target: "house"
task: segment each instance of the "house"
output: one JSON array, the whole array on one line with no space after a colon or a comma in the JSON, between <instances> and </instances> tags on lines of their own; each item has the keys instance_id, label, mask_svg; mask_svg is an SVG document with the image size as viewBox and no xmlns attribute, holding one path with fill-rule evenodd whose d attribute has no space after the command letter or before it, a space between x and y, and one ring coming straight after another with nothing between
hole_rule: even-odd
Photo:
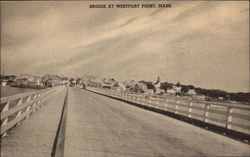
<instances>
[{"instance_id":1,"label":"house","mask_svg":"<svg viewBox=\"0 0 250 157\"><path fill-rule=\"evenodd\" d=\"M147 84L143 82L138 82L137 85L140 86L141 89L143 90L147 89Z\"/></svg>"},{"instance_id":2,"label":"house","mask_svg":"<svg viewBox=\"0 0 250 157\"><path fill-rule=\"evenodd\" d=\"M128 89L128 91L136 93L144 93L144 90L142 89L145 89L143 85L142 87L141 84L137 84L139 83L136 84Z\"/></svg>"},{"instance_id":3,"label":"house","mask_svg":"<svg viewBox=\"0 0 250 157\"><path fill-rule=\"evenodd\" d=\"M167 93L171 95L175 95L176 91L173 89L167 89Z\"/></svg>"},{"instance_id":4,"label":"house","mask_svg":"<svg viewBox=\"0 0 250 157\"><path fill-rule=\"evenodd\" d=\"M134 84L128 88L128 91L138 93L144 93L144 90L148 89L147 88L147 84L145 82L141 81L138 82Z\"/></svg>"},{"instance_id":5,"label":"house","mask_svg":"<svg viewBox=\"0 0 250 157\"><path fill-rule=\"evenodd\" d=\"M222 97L218 97L219 100L224 100L224 98Z\"/></svg>"},{"instance_id":6,"label":"house","mask_svg":"<svg viewBox=\"0 0 250 157\"><path fill-rule=\"evenodd\" d=\"M181 87L179 86L173 86L172 89L167 89L167 93L171 95L176 95L176 96L181 94Z\"/></svg>"},{"instance_id":7,"label":"house","mask_svg":"<svg viewBox=\"0 0 250 157\"><path fill-rule=\"evenodd\" d=\"M144 89L144 94L153 95L154 94L154 90L152 89Z\"/></svg>"},{"instance_id":8,"label":"house","mask_svg":"<svg viewBox=\"0 0 250 157\"><path fill-rule=\"evenodd\" d=\"M96 76L92 75L84 75L83 79L83 83L85 86L100 87L101 87L101 85L102 79Z\"/></svg>"},{"instance_id":9,"label":"house","mask_svg":"<svg viewBox=\"0 0 250 157\"><path fill-rule=\"evenodd\" d=\"M201 100L205 100L206 98L206 96L204 95L195 95L195 98Z\"/></svg>"},{"instance_id":10,"label":"house","mask_svg":"<svg viewBox=\"0 0 250 157\"><path fill-rule=\"evenodd\" d=\"M87 86L94 87L101 87L101 83L99 82L88 82ZM86 85L85 84L85 86L86 86Z\"/></svg>"},{"instance_id":11,"label":"house","mask_svg":"<svg viewBox=\"0 0 250 157\"><path fill-rule=\"evenodd\" d=\"M106 88L111 89L116 83L117 82L113 79L103 79L101 82L101 86L102 88Z\"/></svg>"},{"instance_id":12,"label":"house","mask_svg":"<svg viewBox=\"0 0 250 157\"><path fill-rule=\"evenodd\" d=\"M16 81L15 85L19 87L26 87L27 86L29 81L28 80L27 78L17 78Z\"/></svg>"},{"instance_id":13,"label":"house","mask_svg":"<svg viewBox=\"0 0 250 157\"><path fill-rule=\"evenodd\" d=\"M24 79L28 82L34 82L35 79L32 75L28 74L22 74L18 76L17 75L16 81L17 79L22 80L23 79L24 81Z\"/></svg>"},{"instance_id":14,"label":"house","mask_svg":"<svg viewBox=\"0 0 250 157\"><path fill-rule=\"evenodd\" d=\"M187 93L187 95L191 96L195 96L196 95L196 91L193 89L189 89Z\"/></svg>"},{"instance_id":15,"label":"house","mask_svg":"<svg viewBox=\"0 0 250 157\"><path fill-rule=\"evenodd\" d=\"M165 92L166 91L160 88L156 88L154 93L157 94L164 94Z\"/></svg>"},{"instance_id":16,"label":"house","mask_svg":"<svg viewBox=\"0 0 250 157\"><path fill-rule=\"evenodd\" d=\"M143 81L140 81L138 82L129 88L128 87L128 91L134 92L137 93L141 93L153 95L155 91L153 90L155 89L150 88L148 84L147 83ZM152 87L154 87L153 84Z\"/></svg>"},{"instance_id":17,"label":"house","mask_svg":"<svg viewBox=\"0 0 250 157\"><path fill-rule=\"evenodd\" d=\"M1 86L7 86L7 81L5 80L1 80Z\"/></svg>"},{"instance_id":18,"label":"house","mask_svg":"<svg viewBox=\"0 0 250 157\"><path fill-rule=\"evenodd\" d=\"M67 77L62 77L62 84L66 84L64 85L69 84L69 78Z\"/></svg>"},{"instance_id":19,"label":"house","mask_svg":"<svg viewBox=\"0 0 250 157\"><path fill-rule=\"evenodd\" d=\"M116 81L112 88L113 89L119 91L126 91L127 89L124 83L120 82L121 81Z\"/></svg>"},{"instance_id":20,"label":"house","mask_svg":"<svg viewBox=\"0 0 250 157\"><path fill-rule=\"evenodd\" d=\"M14 75L0 75L0 79L2 80L9 81L15 81L16 80L16 76Z\"/></svg>"},{"instance_id":21,"label":"house","mask_svg":"<svg viewBox=\"0 0 250 157\"><path fill-rule=\"evenodd\" d=\"M33 76L33 83L34 85L43 86L42 80L40 76Z\"/></svg>"},{"instance_id":22,"label":"house","mask_svg":"<svg viewBox=\"0 0 250 157\"><path fill-rule=\"evenodd\" d=\"M173 89L177 92L181 92L181 88L183 87L180 86L173 86Z\"/></svg>"},{"instance_id":23,"label":"house","mask_svg":"<svg viewBox=\"0 0 250 157\"><path fill-rule=\"evenodd\" d=\"M45 75L41 78L43 83L44 83L46 87L51 87L56 86L61 84L62 80L58 75L47 74Z\"/></svg>"}]
</instances>

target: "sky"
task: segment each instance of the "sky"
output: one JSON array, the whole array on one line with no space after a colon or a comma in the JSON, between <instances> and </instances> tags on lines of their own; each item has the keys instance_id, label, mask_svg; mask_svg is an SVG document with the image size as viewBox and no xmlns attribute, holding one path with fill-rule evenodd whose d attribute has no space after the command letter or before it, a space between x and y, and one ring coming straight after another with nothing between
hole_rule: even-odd
<instances>
[{"instance_id":1,"label":"sky","mask_svg":"<svg viewBox=\"0 0 250 157\"><path fill-rule=\"evenodd\" d=\"M204 88L225 90L231 92L249 92L249 1L183 1L171 2L172 8L150 8L124 9L110 8L103 9L89 8L89 4L110 4L114 3L125 4L139 4L152 3L152 1L123 2L106 1L100 2L82 1L75 1L53 2L49 1L11 2L1 2L1 73L18 75L24 73L37 75L50 74L57 74L61 76L81 76L88 74L109 78L114 78L122 81L129 80L140 80L155 81L159 75L162 82L166 81L174 83L189 84ZM156 1L155 4L167 2Z\"/></svg>"}]
</instances>

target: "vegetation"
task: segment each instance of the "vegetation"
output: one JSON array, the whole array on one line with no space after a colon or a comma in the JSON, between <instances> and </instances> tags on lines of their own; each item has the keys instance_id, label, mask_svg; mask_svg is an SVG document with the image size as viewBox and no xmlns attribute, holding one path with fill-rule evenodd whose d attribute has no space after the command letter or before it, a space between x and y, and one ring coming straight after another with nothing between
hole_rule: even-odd
<instances>
[{"instance_id":1,"label":"vegetation","mask_svg":"<svg viewBox=\"0 0 250 157\"><path fill-rule=\"evenodd\" d=\"M163 83L161 83L161 87L160 88L166 91L169 89L172 89L174 85L173 83L168 83L167 81Z\"/></svg>"},{"instance_id":2,"label":"vegetation","mask_svg":"<svg viewBox=\"0 0 250 157\"><path fill-rule=\"evenodd\" d=\"M153 89L155 91L156 90L155 87L152 82L148 81L149 82L145 81L141 80L143 81L139 81L139 83L143 83L147 85L147 89Z\"/></svg>"},{"instance_id":3,"label":"vegetation","mask_svg":"<svg viewBox=\"0 0 250 157\"><path fill-rule=\"evenodd\" d=\"M183 85L179 82L175 85L181 87L181 92L183 95L189 91L191 89L196 90L194 91L198 94L196 95L203 95L209 98L209 100L217 99L220 97L224 98L223 99L223 100L230 101L245 102L250 103L250 93L241 93L243 92L235 93L230 93L222 90L214 89L207 89L196 87L195 87L192 85ZM161 87L160 88L165 90L166 92L168 89L172 89L174 85L173 83L165 82L163 83L161 83Z\"/></svg>"},{"instance_id":4,"label":"vegetation","mask_svg":"<svg viewBox=\"0 0 250 157\"><path fill-rule=\"evenodd\" d=\"M43 89L44 89L46 88L38 85L27 85L23 84L19 85L13 84L9 86L12 86L10 87L23 88L36 89L38 90Z\"/></svg>"}]
</instances>

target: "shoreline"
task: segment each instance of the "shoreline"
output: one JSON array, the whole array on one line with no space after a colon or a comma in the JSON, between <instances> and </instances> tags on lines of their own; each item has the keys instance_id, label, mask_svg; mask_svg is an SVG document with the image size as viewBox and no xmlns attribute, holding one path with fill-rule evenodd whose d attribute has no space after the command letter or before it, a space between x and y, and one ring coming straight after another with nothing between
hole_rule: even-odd
<instances>
[{"instance_id":1,"label":"shoreline","mask_svg":"<svg viewBox=\"0 0 250 157\"><path fill-rule=\"evenodd\" d=\"M36 90L36 89L25 88L21 88L8 86L1 86L1 92L0 97L3 98L1 97L6 97L21 93L23 93Z\"/></svg>"}]
</instances>

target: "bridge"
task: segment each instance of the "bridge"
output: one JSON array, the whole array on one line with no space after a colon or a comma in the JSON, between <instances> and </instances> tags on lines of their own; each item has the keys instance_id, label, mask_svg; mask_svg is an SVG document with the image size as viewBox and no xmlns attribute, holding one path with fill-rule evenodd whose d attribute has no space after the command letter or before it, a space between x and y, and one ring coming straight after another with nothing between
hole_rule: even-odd
<instances>
[{"instance_id":1,"label":"bridge","mask_svg":"<svg viewBox=\"0 0 250 157\"><path fill-rule=\"evenodd\" d=\"M59 156L74 157L119 156L123 157L128 156L154 157L171 156L250 156L249 134L250 132L249 119L250 107L245 105L235 104L229 104L192 100L188 99L156 96L149 96L88 87L87 91L83 89L60 86L53 88L20 94L8 97L1 98L1 157L36 157Z\"/></svg>"}]
</instances>

